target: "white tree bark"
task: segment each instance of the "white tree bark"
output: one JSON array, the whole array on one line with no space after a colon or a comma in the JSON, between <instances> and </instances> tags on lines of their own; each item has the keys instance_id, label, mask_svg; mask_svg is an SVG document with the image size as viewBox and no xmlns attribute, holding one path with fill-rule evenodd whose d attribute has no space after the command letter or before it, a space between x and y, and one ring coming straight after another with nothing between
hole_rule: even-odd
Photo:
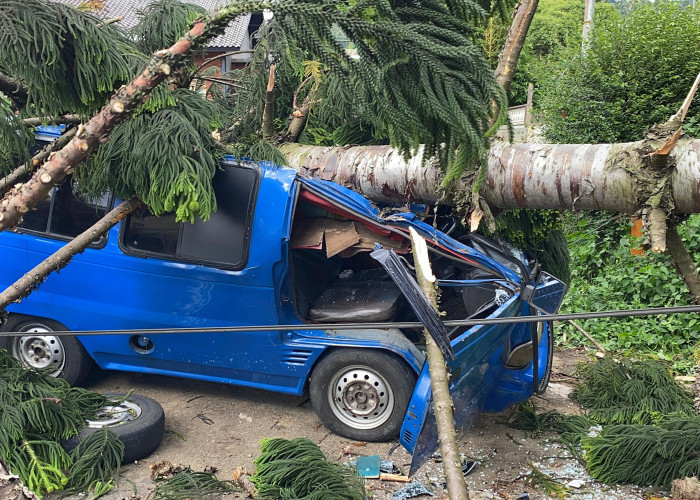
<instances>
[{"instance_id":1,"label":"white tree bark","mask_svg":"<svg viewBox=\"0 0 700 500\"><path fill-rule=\"evenodd\" d=\"M488 157L488 178L481 192L491 206L504 209L523 208L602 210L631 213L641 208L645 201L638 193L639 180L634 174L642 168L640 151L643 141L630 143L593 145L587 144L510 144L503 142L494 142ZM400 153L388 146L322 147L287 144L281 148L291 166L307 175L337 182L378 203L401 203L412 202L437 203L442 176L435 164L421 165L420 152L412 158L404 159ZM677 213L700 213L700 140L681 139L671 155L676 164L672 177L672 197ZM450 204L449 196L440 203Z\"/></svg>"}]
</instances>

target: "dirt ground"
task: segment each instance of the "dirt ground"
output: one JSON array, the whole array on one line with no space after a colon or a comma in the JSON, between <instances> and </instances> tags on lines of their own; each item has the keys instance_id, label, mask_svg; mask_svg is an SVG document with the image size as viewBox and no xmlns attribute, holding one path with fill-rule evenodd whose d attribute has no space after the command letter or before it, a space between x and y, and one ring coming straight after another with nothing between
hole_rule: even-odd
<instances>
[{"instance_id":1,"label":"dirt ground","mask_svg":"<svg viewBox=\"0 0 700 500\"><path fill-rule=\"evenodd\" d=\"M148 465L165 460L200 471L208 466L217 468L219 479L231 479L234 468L242 466L252 472L261 438L279 437L284 438L306 437L318 443L330 461L353 461L357 456L379 454L381 458L391 460L403 470L408 471L410 456L397 442L381 443L356 442L330 433L315 415L308 400L251 389L157 376L98 371L87 385L89 389L104 392L134 392L148 396L160 402L166 414L166 435L160 447L148 458L123 467L118 487L103 498L107 500L145 499L154 487ZM649 492L633 487L610 487L592 481L581 465L554 441L555 436L536 436L508 427L505 422L509 412L498 414L482 414L467 432L460 436L460 450L478 464L466 478L473 499L517 499L527 492L530 499L552 498L525 483L531 464L571 489L561 498L588 499L625 499L648 498ZM577 362L586 358L581 351L556 352L551 385L547 392L533 399L538 411L556 409L565 413L576 413L579 408L567 397L575 382L571 376ZM431 460L422 467L414 477L433 490L438 498L448 498L441 487L442 465ZM393 493L406 485L401 483L366 480L371 499L393 499ZM241 493L224 498L248 498Z\"/></svg>"}]
</instances>

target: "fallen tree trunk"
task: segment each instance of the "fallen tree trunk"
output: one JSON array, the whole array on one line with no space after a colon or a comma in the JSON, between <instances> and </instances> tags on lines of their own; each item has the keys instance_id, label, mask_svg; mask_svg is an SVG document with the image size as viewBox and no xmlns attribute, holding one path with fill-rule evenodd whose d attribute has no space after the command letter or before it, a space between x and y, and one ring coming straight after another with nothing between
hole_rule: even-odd
<instances>
[{"instance_id":1,"label":"fallen tree trunk","mask_svg":"<svg viewBox=\"0 0 700 500\"><path fill-rule=\"evenodd\" d=\"M511 144L496 141L490 149L488 160L488 177L481 192L491 206L503 209L526 208L551 209L602 210L633 213L643 206L649 194L639 187L645 182L645 147L648 141L617 144ZM290 165L306 175L333 181L343 185L378 203L398 203L417 202L450 204L450 195L439 201L442 176L435 164L421 165L420 152L410 159L404 159L399 152L387 146L326 147L286 144L281 148ZM700 212L700 140L681 139L670 156L676 167L671 175L671 191L675 212L688 214Z\"/></svg>"}]
</instances>

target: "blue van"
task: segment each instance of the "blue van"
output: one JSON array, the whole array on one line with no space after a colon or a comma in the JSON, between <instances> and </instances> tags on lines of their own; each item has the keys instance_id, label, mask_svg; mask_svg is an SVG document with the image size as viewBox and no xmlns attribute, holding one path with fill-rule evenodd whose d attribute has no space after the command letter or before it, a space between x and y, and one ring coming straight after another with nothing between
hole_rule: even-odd
<instances>
[{"instance_id":1,"label":"blue van","mask_svg":"<svg viewBox=\"0 0 700 500\"><path fill-rule=\"evenodd\" d=\"M44 369L77 385L95 364L104 369L176 376L245 386L297 395L307 392L319 417L331 431L356 440L381 441L397 437L419 463L438 447L422 330L372 323L417 322L416 298L376 259L375 248L383 248L410 276L412 261L409 227L426 239L441 292L442 319L497 318L537 314L532 297L548 295L550 305L545 311L555 313L565 288L559 281L545 274L521 252L485 238L470 236L458 241L418 219L414 213L390 213L384 216L363 197L341 186L320 180L301 178L291 168L239 163L228 157L213 181L219 207L208 222L181 223L172 215L154 216L145 210L131 214L20 303L13 304L2 330L19 334L0 338L0 348L5 348L29 367ZM500 411L547 387L554 343L550 322L443 327L448 352L456 425L464 426L477 411ZM15 230L0 233L1 286L6 287L105 214L116 202L109 196L89 200L79 196L69 180L53 190L51 196L26 216ZM55 335L60 331L191 328L189 333L78 335ZM208 328L269 325L267 330L212 332ZM338 323L366 323L367 329L339 329ZM275 329L274 325L299 325L293 329Z\"/></svg>"}]
</instances>

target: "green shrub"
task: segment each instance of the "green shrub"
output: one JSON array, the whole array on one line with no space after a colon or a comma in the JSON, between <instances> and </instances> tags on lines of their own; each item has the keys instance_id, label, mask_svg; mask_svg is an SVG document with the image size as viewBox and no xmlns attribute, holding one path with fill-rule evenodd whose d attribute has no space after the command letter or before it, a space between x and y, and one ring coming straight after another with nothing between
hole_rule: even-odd
<instances>
[{"instance_id":1,"label":"green shrub","mask_svg":"<svg viewBox=\"0 0 700 500\"><path fill-rule=\"evenodd\" d=\"M675 2L637 3L625 16L609 8L604 16L597 17L588 52L583 57L579 46L571 44L561 52L558 63L549 64L540 84L540 94L537 101L547 139L556 142L579 143L598 143L640 140L644 132L654 124L666 121L678 109L700 69L700 10L685 8ZM688 117L693 120L697 112L692 107Z\"/></svg>"},{"instance_id":2,"label":"green shrub","mask_svg":"<svg viewBox=\"0 0 700 500\"><path fill-rule=\"evenodd\" d=\"M632 256L629 249L640 244L629 237L629 219L625 216L615 216L604 213L583 214L568 214L566 221L572 272L572 282L562 308L562 312L579 312L691 305L692 299L683 280L677 273L669 256L648 252L643 256ZM581 326L591 334L608 350L627 352L647 353L674 362L674 368L681 372L689 372L694 365L692 353L700 341L700 322L695 314L593 319L580 322ZM700 255L700 216L695 215L679 229L689 250L695 253L696 263ZM588 345L588 341L571 326L563 324L560 329L560 342L566 337L566 345Z\"/></svg>"}]
</instances>

